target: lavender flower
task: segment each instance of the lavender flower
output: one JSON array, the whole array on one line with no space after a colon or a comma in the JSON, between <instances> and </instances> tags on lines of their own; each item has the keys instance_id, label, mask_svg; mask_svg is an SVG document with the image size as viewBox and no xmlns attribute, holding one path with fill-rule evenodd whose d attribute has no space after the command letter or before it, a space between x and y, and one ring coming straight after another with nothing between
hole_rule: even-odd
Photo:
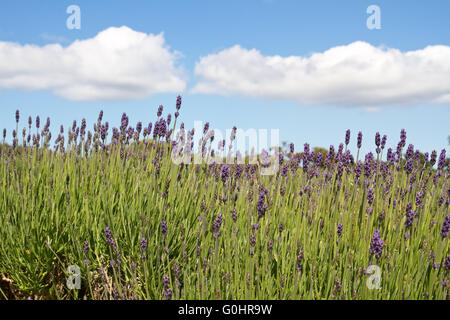
<instances>
[{"instance_id":1,"label":"lavender flower","mask_svg":"<svg viewBox=\"0 0 450 320\"><path fill-rule=\"evenodd\" d=\"M110 228L107 226L105 229L105 234L107 242L108 243L112 246L116 245L115 244Z\"/></svg>"},{"instance_id":2,"label":"lavender flower","mask_svg":"<svg viewBox=\"0 0 450 320\"><path fill-rule=\"evenodd\" d=\"M345 139L345 145L347 146L349 144L350 140L350 132L349 128L346 132Z\"/></svg>"},{"instance_id":3,"label":"lavender flower","mask_svg":"<svg viewBox=\"0 0 450 320\"><path fill-rule=\"evenodd\" d=\"M402 129L400 135L400 143L401 147L404 147L406 144L406 133L405 129Z\"/></svg>"},{"instance_id":4,"label":"lavender flower","mask_svg":"<svg viewBox=\"0 0 450 320\"><path fill-rule=\"evenodd\" d=\"M343 228L343 224L339 223L337 227L337 233L339 237L342 235Z\"/></svg>"},{"instance_id":5,"label":"lavender flower","mask_svg":"<svg viewBox=\"0 0 450 320\"><path fill-rule=\"evenodd\" d=\"M405 154L405 159L412 159L414 155L414 146L411 144L409 144L407 150Z\"/></svg>"},{"instance_id":6,"label":"lavender flower","mask_svg":"<svg viewBox=\"0 0 450 320\"><path fill-rule=\"evenodd\" d=\"M371 152L366 155L364 165L364 174L367 178L371 177L372 173L372 167L373 155Z\"/></svg>"},{"instance_id":7,"label":"lavender flower","mask_svg":"<svg viewBox=\"0 0 450 320\"><path fill-rule=\"evenodd\" d=\"M250 246L253 247L256 245L256 235L253 231L250 236ZM251 248L250 253L252 255L254 254L254 250L255 249Z\"/></svg>"},{"instance_id":8,"label":"lavender flower","mask_svg":"<svg viewBox=\"0 0 450 320\"><path fill-rule=\"evenodd\" d=\"M391 163L392 165L395 161L395 156L393 152L392 153L392 148L388 148L387 153L387 161Z\"/></svg>"},{"instance_id":9,"label":"lavender flower","mask_svg":"<svg viewBox=\"0 0 450 320\"><path fill-rule=\"evenodd\" d=\"M446 159L446 150L444 149L442 149L439 159L438 166L438 170L442 170L444 168Z\"/></svg>"},{"instance_id":10,"label":"lavender flower","mask_svg":"<svg viewBox=\"0 0 450 320\"><path fill-rule=\"evenodd\" d=\"M434 166L435 162L436 164L437 155L437 151L435 150L433 150L431 154L430 162L431 166Z\"/></svg>"},{"instance_id":11,"label":"lavender flower","mask_svg":"<svg viewBox=\"0 0 450 320\"><path fill-rule=\"evenodd\" d=\"M209 122L206 122L204 126L203 133L205 136L207 132L208 132L209 128Z\"/></svg>"},{"instance_id":12,"label":"lavender flower","mask_svg":"<svg viewBox=\"0 0 450 320\"><path fill-rule=\"evenodd\" d=\"M81 122L80 132L81 136L84 136L85 134L86 124L86 120L84 117Z\"/></svg>"},{"instance_id":13,"label":"lavender flower","mask_svg":"<svg viewBox=\"0 0 450 320\"><path fill-rule=\"evenodd\" d=\"M358 183L359 181L360 176L362 172L362 167L363 165L361 161L358 161L355 168L355 182Z\"/></svg>"},{"instance_id":14,"label":"lavender flower","mask_svg":"<svg viewBox=\"0 0 450 320\"><path fill-rule=\"evenodd\" d=\"M219 214L215 220L214 220L212 224L212 228L214 233L214 237L217 238L220 234L220 229L222 222L222 215L220 212Z\"/></svg>"},{"instance_id":15,"label":"lavender flower","mask_svg":"<svg viewBox=\"0 0 450 320\"><path fill-rule=\"evenodd\" d=\"M226 181L230 176L229 165L223 165L221 168L220 172L221 174L221 179L224 184Z\"/></svg>"},{"instance_id":16,"label":"lavender flower","mask_svg":"<svg viewBox=\"0 0 450 320\"><path fill-rule=\"evenodd\" d=\"M172 293L173 293L171 289L169 288L168 288L163 291L163 292L166 297L166 300L171 300L172 298Z\"/></svg>"},{"instance_id":17,"label":"lavender flower","mask_svg":"<svg viewBox=\"0 0 450 320\"><path fill-rule=\"evenodd\" d=\"M16 122L17 124L19 121L20 117L19 110L16 110L15 116Z\"/></svg>"},{"instance_id":18,"label":"lavender flower","mask_svg":"<svg viewBox=\"0 0 450 320\"><path fill-rule=\"evenodd\" d=\"M342 154L343 154L344 146L342 143L340 143L338 149L338 153L339 159Z\"/></svg>"},{"instance_id":19,"label":"lavender flower","mask_svg":"<svg viewBox=\"0 0 450 320\"><path fill-rule=\"evenodd\" d=\"M157 115L157 117L161 117L163 111L163 107L161 104L158 108Z\"/></svg>"},{"instance_id":20,"label":"lavender flower","mask_svg":"<svg viewBox=\"0 0 450 320\"><path fill-rule=\"evenodd\" d=\"M376 132L375 139L375 143L377 147L380 147L381 142L380 133L378 132Z\"/></svg>"},{"instance_id":21,"label":"lavender flower","mask_svg":"<svg viewBox=\"0 0 450 320\"><path fill-rule=\"evenodd\" d=\"M142 237L140 244L140 248L142 252L143 250L142 257L144 259L146 258L146 254L145 253L147 249L147 241L145 237Z\"/></svg>"},{"instance_id":22,"label":"lavender flower","mask_svg":"<svg viewBox=\"0 0 450 320\"><path fill-rule=\"evenodd\" d=\"M136 130L138 134L140 134L142 129L142 122L138 122L136 126Z\"/></svg>"},{"instance_id":23,"label":"lavender flower","mask_svg":"<svg viewBox=\"0 0 450 320\"><path fill-rule=\"evenodd\" d=\"M268 208L267 205L264 204L265 200L265 194L267 193L266 190L260 192L257 204L257 210L259 214L259 218L260 218L264 216L267 209Z\"/></svg>"},{"instance_id":24,"label":"lavender flower","mask_svg":"<svg viewBox=\"0 0 450 320\"><path fill-rule=\"evenodd\" d=\"M450 270L450 255L448 255L445 260L444 263L444 269L448 271Z\"/></svg>"},{"instance_id":25,"label":"lavender flower","mask_svg":"<svg viewBox=\"0 0 450 320\"><path fill-rule=\"evenodd\" d=\"M170 284L170 280L168 276L166 275L164 275L162 279L163 285L166 290L168 288Z\"/></svg>"},{"instance_id":26,"label":"lavender flower","mask_svg":"<svg viewBox=\"0 0 450 320\"><path fill-rule=\"evenodd\" d=\"M161 232L163 236L167 236L167 224L165 220L164 219L161 223Z\"/></svg>"},{"instance_id":27,"label":"lavender flower","mask_svg":"<svg viewBox=\"0 0 450 320\"><path fill-rule=\"evenodd\" d=\"M429 161L429 154L430 153L426 152L424 154L424 164L427 164Z\"/></svg>"},{"instance_id":28,"label":"lavender flower","mask_svg":"<svg viewBox=\"0 0 450 320\"><path fill-rule=\"evenodd\" d=\"M418 193L417 191L416 198L416 207L419 207L423 206L423 201L424 193L423 191L419 191Z\"/></svg>"},{"instance_id":29,"label":"lavender flower","mask_svg":"<svg viewBox=\"0 0 450 320\"><path fill-rule=\"evenodd\" d=\"M83 248L83 251L86 257L88 257L89 251L89 244L87 240L85 240ZM85 265L89 265L90 263L89 259L86 259L84 262Z\"/></svg>"},{"instance_id":30,"label":"lavender flower","mask_svg":"<svg viewBox=\"0 0 450 320\"><path fill-rule=\"evenodd\" d=\"M296 268L298 271L302 270L303 253L303 250L300 248L298 248L297 253L297 259Z\"/></svg>"},{"instance_id":31,"label":"lavender flower","mask_svg":"<svg viewBox=\"0 0 450 320\"><path fill-rule=\"evenodd\" d=\"M87 256L89 252L89 244L87 240L85 240L83 248L83 251L85 254Z\"/></svg>"},{"instance_id":32,"label":"lavender flower","mask_svg":"<svg viewBox=\"0 0 450 320\"><path fill-rule=\"evenodd\" d=\"M177 96L176 105L176 110L179 111L181 106L182 100L181 96L179 95Z\"/></svg>"},{"instance_id":33,"label":"lavender flower","mask_svg":"<svg viewBox=\"0 0 450 320\"><path fill-rule=\"evenodd\" d=\"M357 148L360 149L362 144L362 133L361 130L358 134L357 139Z\"/></svg>"},{"instance_id":34,"label":"lavender flower","mask_svg":"<svg viewBox=\"0 0 450 320\"><path fill-rule=\"evenodd\" d=\"M385 135L383 135L381 142L381 149L384 149L387 141L387 136Z\"/></svg>"},{"instance_id":35,"label":"lavender flower","mask_svg":"<svg viewBox=\"0 0 450 320\"><path fill-rule=\"evenodd\" d=\"M444 197L445 196L441 195L438 200L438 206L441 206L444 202Z\"/></svg>"},{"instance_id":36,"label":"lavender flower","mask_svg":"<svg viewBox=\"0 0 450 320\"><path fill-rule=\"evenodd\" d=\"M380 231L377 229L374 234L371 241L370 248L370 253L371 255L375 255L376 258L379 259L381 258L384 244L383 240L380 239Z\"/></svg>"},{"instance_id":37,"label":"lavender flower","mask_svg":"<svg viewBox=\"0 0 450 320\"><path fill-rule=\"evenodd\" d=\"M450 215L447 215L444 220L441 231L440 235L441 233L442 238L446 238L448 235L450 228Z\"/></svg>"},{"instance_id":38,"label":"lavender flower","mask_svg":"<svg viewBox=\"0 0 450 320\"><path fill-rule=\"evenodd\" d=\"M406 210L406 215L405 213L406 219L405 224L405 228L407 228L413 225L414 218L416 215L416 211L415 213L412 209L412 205L411 202L408 202Z\"/></svg>"},{"instance_id":39,"label":"lavender flower","mask_svg":"<svg viewBox=\"0 0 450 320\"><path fill-rule=\"evenodd\" d=\"M282 220L279 225L279 232L282 233L284 229L284 224Z\"/></svg>"},{"instance_id":40,"label":"lavender flower","mask_svg":"<svg viewBox=\"0 0 450 320\"><path fill-rule=\"evenodd\" d=\"M270 253L273 249L273 243L274 245L273 240L274 239L269 239L267 246L268 253L269 251Z\"/></svg>"},{"instance_id":41,"label":"lavender flower","mask_svg":"<svg viewBox=\"0 0 450 320\"><path fill-rule=\"evenodd\" d=\"M407 174L411 174L413 170L413 158L412 160L411 158L407 160L405 164L405 167L404 167Z\"/></svg>"},{"instance_id":42,"label":"lavender flower","mask_svg":"<svg viewBox=\"0 0 450 320\"><path fill-rule=\"evenodd\" d=\"M237 127L235 126L233 126L230 136L230 141L233 142L235 140L237 131ZM230 145L230 149L232 146L233 145Z\"/></svg>"}]
</instances>

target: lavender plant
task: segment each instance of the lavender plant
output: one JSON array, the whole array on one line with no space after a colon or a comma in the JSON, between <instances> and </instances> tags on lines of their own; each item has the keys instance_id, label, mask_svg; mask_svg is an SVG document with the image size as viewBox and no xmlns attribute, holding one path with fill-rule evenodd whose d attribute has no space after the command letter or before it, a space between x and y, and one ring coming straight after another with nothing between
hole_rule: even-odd
<instances>
[{"instance_id":1,"label":"lavender plant","mask_svg":"<svg viewBox=\"0 0 450 320\"><path fill-rule=\"evenodd\" d=\"M439 154L434 150L424 156L410 143L405 151L406 131L402 129L399 142L389 148L386 135L377 134L370 153L360 156L363 133L359 132L356 139L357 155L355 159L350 151L350 130L346 130L343 143L322 153L305 143L303 151L295 153L294 144L279 155L280 171L270 176L260 174L265 165L250 160L267 158L268 153L242 159L238 154L225 164L214 163L214 154L225 150L225 141L221 140L217 150L213 144L214 131L205 123L199 144L194 146L194 130L189 130L181 123L182 134L174 135L182 102L180 95L175 102L174 117L162 114L167 108L158 106L155 120L137 122L136 128L130 127L128 115L124 113L117 128L110 128L102 111L91 130L86 119L65 128L59 126L52 143L49 117L41 129L39 115L35 120L35 132L31 132L32 118L28 118L28 140L25 128L19 141L20 112L16 112L12 130L4 128L0 155L0 297L22 299L29 297L65 299L335 299L449 299L449 282L449 225L450 180L445 148ZM79 265L83 286L78 292L64 286L69 265ZM369 275L364 273L372 263L381 269L381 289L370 289L365 285ZM197 149L203 162L174 164L172 154L178 154L187 159L194 157ZM237 128L233 127L231 141L236 140Z\"/></svg>"}]
</instances>

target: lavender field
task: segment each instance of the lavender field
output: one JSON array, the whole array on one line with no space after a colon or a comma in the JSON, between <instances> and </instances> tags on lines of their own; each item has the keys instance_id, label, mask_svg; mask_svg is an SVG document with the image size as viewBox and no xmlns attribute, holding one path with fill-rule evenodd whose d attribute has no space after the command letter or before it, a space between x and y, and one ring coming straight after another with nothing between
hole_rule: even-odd
<instances>
[{"instance_id":1,"label":"lavender field","mask_svg":"<svg viewBox=\"0 0 450 320\"><path fill-rule=\"evenodd\" d=\"M206 123L199 142L193 140L194 133L177 120L181 111L189 111L178 96L175 106L156 109L153 121L130 123L124 112L119 128L110 128L101 111L97 121L85 119L69 128L52 124L50 118L27 118L18 111L11 118L11 128L3 129L3 144L0 150L0 298L5 299L445 299L450 299L449 205L450 197L449 161L444 150L432 150L422 154L407 137L407 132L403 129L396 138L379 134L371 138L360 132L342 132L342 143L327 150L291 144L276 151L279 171L272 175L262 175L261 170L269 165L267 151L253 157L235 154L220 163L213 154L225 154L229 147L222 141L215 140L213 132ZM359 153L362 144L373 145L373 151L367 154ZM197 151L202 160L201 164L190 161ZM356 144L358 152L354 155L347 149ZM183 162L175 163L173 159L182 155ZM235 141L236 127L229 140ZM13 143L5 143L11 135Z\"/></svg>"}]
</instances>

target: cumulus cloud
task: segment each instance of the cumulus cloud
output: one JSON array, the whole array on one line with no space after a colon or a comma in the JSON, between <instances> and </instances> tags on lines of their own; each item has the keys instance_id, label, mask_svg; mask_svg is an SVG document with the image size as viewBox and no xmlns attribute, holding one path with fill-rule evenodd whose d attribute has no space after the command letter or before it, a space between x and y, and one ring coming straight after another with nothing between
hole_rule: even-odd
<instances>
[{"instance_id":1,"label":"cumulus cloud","mask_svg":"<svg viewBox=\"0 0 450 320\"><path fill-rule=\"evenodd\" d=\"M55 94L70 100L90 101L103 100L123 100L144 98L153 94L169 92L178 93L183 91L186 86L183 70L175 64L180 55L177 51L172 51L166 46L163 34L154 35L138 32L124 26L119 28L112 27L98 33L95 37L83 40L78 40L65 47L58 44L50 44L43 46L25 45L9 42L0 42L0 88L30 90L50 90Z\"/></svg>"},{"instance_id":2,"label":"cumulus cloud","mask_svg":"<svg viewBox=\"0 0 450 320\"><path fill-rule=\"evenodd\" d=\"M363 106L373 111L382 106L427 103L450 103L450 47L442 45L430 46L420 50L403 52L397 49L373 46L365 42L358 41L350 44L331 48L325 51L307 56L264 56L257 49L248 50L237 45L214 54L203 57L196 64L195 73L200 79L191 91L193 93L230 95L240 95L268 99L282 99L293 100L303 105L330 104L344 106Z\"/></svg>"}]
</instances>

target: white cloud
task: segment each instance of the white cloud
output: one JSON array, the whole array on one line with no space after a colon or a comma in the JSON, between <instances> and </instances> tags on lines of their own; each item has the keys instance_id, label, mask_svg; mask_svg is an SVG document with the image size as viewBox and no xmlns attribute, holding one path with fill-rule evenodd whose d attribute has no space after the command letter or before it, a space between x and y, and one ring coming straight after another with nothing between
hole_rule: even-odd
<instances>
[{"instance_id":1,"label":"white cloud","mask_svg":"<svg viewBox=\"0 0 450 320\"><path fill-rule=\"evenodd\" d=\"M278 56L263 56L257 49L248 50L237 45L217 53L202 57L196 65L195 72L200 79L190 92L196 93L230 95L240 95L268 99L282 99L293 100L302 105L328 104L346 106L378 107L388 105L399 105L425 103L450 103L450 47L442 45L431 46L415 51L402 52L396 49L376 47L364 42L358 41L347 45L335 47L321 53L315 53L307 57L297 56L284 57Z\"/></svg>"},{"instance_id":2,"label":"white cloud","mask_svg":"<svg viewBox=\"0 0 450 320\"><path fill-rule=\"evenodd\" d=\"M180 53L172 51L166 46L163 34L154 35L137 32L124 26L119 28L111 27L99 33L93 38L82 40L78 40L66 47L56 44L50 44L43 46L25 45L9 42L0 42L0 88L7 88L27 90L50 90L57 95L72 100L84 100L88 101L103 100L122 100L144 98L156 93L172 92L177 93L181 92L186 88L186 83L183 70L174 64Z\"/></svg>"}]
</instances>

